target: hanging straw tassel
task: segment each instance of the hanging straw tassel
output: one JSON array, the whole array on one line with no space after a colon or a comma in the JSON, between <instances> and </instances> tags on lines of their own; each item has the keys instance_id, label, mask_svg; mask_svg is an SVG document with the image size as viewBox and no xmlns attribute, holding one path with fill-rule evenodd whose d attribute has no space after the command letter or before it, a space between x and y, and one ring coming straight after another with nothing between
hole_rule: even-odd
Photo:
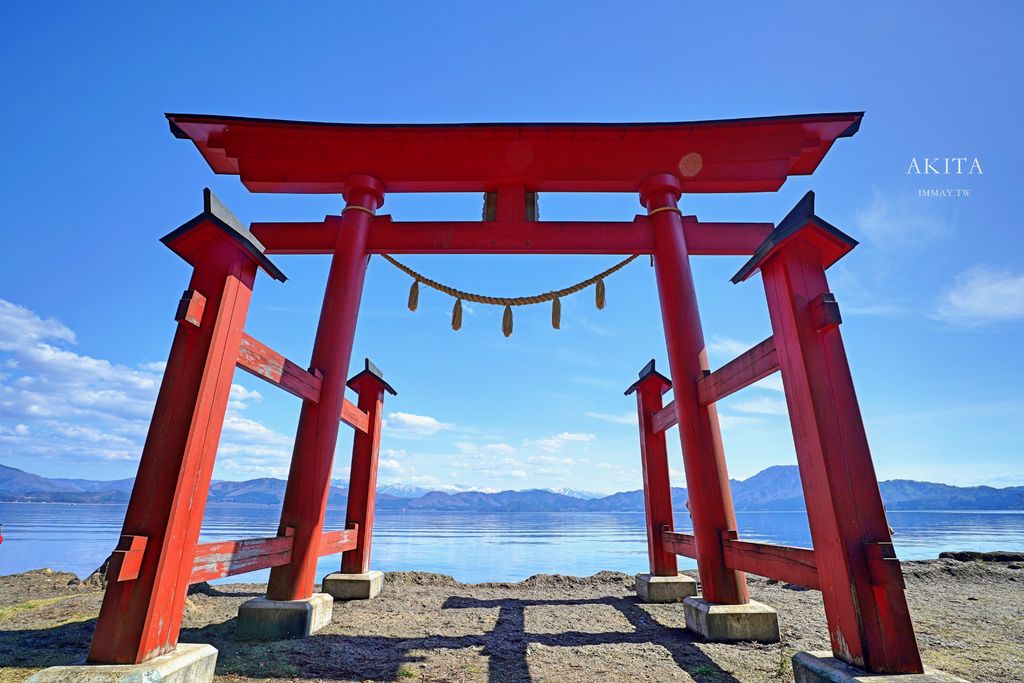
<instances>
[{"instance_id":1,"label":"hanging straw tassel","mask_svg":"<svg viewBox=\"0 0 1024 683\"><path fill-rule=\"evenodd\" d=\"M511 307L507 304L504 309L502 324L502 329L503 333L506 338L511 336L513 329L513 316Z\"/></svg>"},{"instance_id":2,"label":"hanging straw tassel","mask_svg":"<svg viewBox=\"0 0 1024 683\"><path fill-rule=\"evenodd\" d=\"M553 329L560 329L561 306L560 302L560 298L556 297L552 301L551 321Z\"/></svg>"},{"instance_id":3,"label":"hanging straw tassel","mask_svg":"<svg viewBox=\"0 0 1024 683\"><path fill-rule=\"evenodd\" d=\"M602 309L605 307L606 299L605 285L603 279L598 279L595 286L595 293L596 301L595 301L597 309Z\"/></svg>"},{"instance_id":4,"label":"hanging straw tassel","mask_svg":"<svg viewBox=\"0 0 1024 683\"><path fill-rule=\"evenodd\" d=\"M461 329L463 316L462 298L456 300L453 308L451 325L453 330L457 331Z\"/></svg>"},{"instance_id":5,"label":"hanging straw tassel","mask_svg":"<svg viewBox=\"0 0 1024 683\"><path fill-rule=\"evenodd\" d=\"M419 292L419 281L415 279L409 291L408 304L409 311L416 311L418 306Z\"/></svg>"}]
</instances>

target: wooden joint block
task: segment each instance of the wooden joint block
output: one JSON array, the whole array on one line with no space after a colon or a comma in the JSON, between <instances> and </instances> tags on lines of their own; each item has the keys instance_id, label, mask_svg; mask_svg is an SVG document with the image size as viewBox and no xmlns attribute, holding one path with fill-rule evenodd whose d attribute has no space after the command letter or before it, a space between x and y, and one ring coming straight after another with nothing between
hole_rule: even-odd
<instances>
[{"instance_id":1,"label":"wooden joint block","mask_svg":"<svg viewBox=\"0 0 1024 683\"><path fill-rule=\"evenodd\" d=\"M117 582L134 580L138 578L144 553L148 540L146 536L122 535L116 548L113 552L108 565L106 577L108 581Z\"/></svg>"},{"instance_id":2,"label":"wooden joint block","mask_svg":"<svg viewBox=\"0 0 1024 683\"><path fill-rule=\"evenodd\" d=\"M818 332L822 332L837 326L842 323L841 315L838 304L833 293L829 292L823 292L811 302L813 321Z\"/></svg>"},{"instance_id":3,"label":"wooden joint block","mask_svg":"<svg viewBox=\"0 0 1024 683\"><path fill-rule=\"evenodd\" d=\"M200 326L207 299L202 294L195 290L189 289L184 292L178 306L175 316L175 320L180 323L186 322L198 327Z\"/></svg>"},{"instance_id":4,"label":"wooden joint block","mask_svg":"<svg viewBox=\"0 0 1024 683\"><path fill-rule=\"evenodd\" d=\"M869 542L864 544L864 550L868 568L869 577L872 584L890 590L905 590L905 584L901 569L900 563L896 556L892 543L881 543Z\"/></svg>"}]
</instances>

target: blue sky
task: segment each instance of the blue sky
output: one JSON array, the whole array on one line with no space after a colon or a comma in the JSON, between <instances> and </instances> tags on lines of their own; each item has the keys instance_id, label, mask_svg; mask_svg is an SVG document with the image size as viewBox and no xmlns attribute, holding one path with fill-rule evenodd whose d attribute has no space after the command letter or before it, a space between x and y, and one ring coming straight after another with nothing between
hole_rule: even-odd
<instances>
[{"instance_id":1,"label":"blue sky","mask_svg":"<svg viewBox=\"0 0 1024 683\"><path fill-rule=\"evenodd\" d=\"M879 475L963 483L1024 484L1021 343L1024 326L1024 241L1019 220L1022 86L1021 5L1002 2L974 12L964 3L860 3L855 10L826 4L748 6L737 14L681 3L539 3L224 3L153 5L22 4L7 10L0 30L3 236L0 258L0 462L44 475L107 478L133 475L173 329L174 310L189 269L156 239L199 212L202 186L210 186L242 220L317 220L342 208L339 197L249 195L234 177L213 175L191 144L171 138L162 114L171 111L355 122L567 121L667 121L857 110L868 112L856 138L839 140L814 176L792 178L777 194L683 196L681 207L705 220L778 221L808 188L817 192L819 214L863 242L829 274L845 316L844 334ZM562 330L551 330L547 306L517 310L514 336L500 336L500 309L473 305L459 333L449 330L451 299L424 290L418 313L405 310L409 279L376 257L370 264L352 365L371 356L400 393L387 401L381 480L490 489L558 487L613 491L640 487L634 401L621 394L651 356L667 366L652 270L642 258L608 280L608 307L597 312L590 292L563 300ZM215 475L229 480L285 474L299 401L239 371ZM289 282L257 281L248 331L302 365L307 364L328 265L324 257L276 257ZM531 294L573 283L616 262L614 257L408 257L409 264L456 287L500 295ZM727 283L743 258L704 257L693 263L711 363L716 367L770 334L761 282ZM796 462L777 377L720 404L730 475L743 479L769 465ZM632 195L541 195L542 219L628 219L641 208ZM480 196L391 195L383 209L397 219L477 219ZM907 175L912 158L978 157L981 175ZM334 475L345 477L351 436L343 428ZM918 197L919 189L971 189L969 198ZM676 430L669 436L675 482L683 483Z\"/></svg>"}]
</instances>

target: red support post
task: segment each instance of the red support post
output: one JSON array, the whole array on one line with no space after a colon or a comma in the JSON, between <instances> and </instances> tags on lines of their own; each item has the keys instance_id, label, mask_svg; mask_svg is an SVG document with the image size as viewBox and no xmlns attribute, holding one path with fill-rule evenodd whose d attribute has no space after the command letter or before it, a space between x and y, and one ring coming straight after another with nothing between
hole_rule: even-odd
<instances>
[{"instance_id":1,"label":"red support post","mask_svg":"<svg viewBox=\"0 0 1024 683\"><path fill-rule=\"evenodd\" d=\"M242 230L240 223L206 190L206 211L164 238L163 242L195 267L177 316L178 322L122 530L122 540L108 571L108 582L88 657L92 663L136 664L173 650L176 646L212 472L253 285L258 266L283 279Z\"/></svg>"},{"instance_id":2,"label":"red support post","mask_svg":"<svg viewBox=\"0 0 1024 683\"><path fill-rule=\"evenodd\" d=\"M311 369L323 374L319 402L304 401L300 415L279 530L293 526L295 539L292 563L272 568L266 597L273 600L298 600L311 598L334 455L344 401L345 382L353 345L355 329L368 260L367 242L374 211L383 203L384 187L378 180L366 176L355 176L346 181L344 196L347 202L337 235L311 361Z\"/></svg>"},{"instance_id":3,"label":"red support post","mask_svg":"<svg viewBox=\"0 0 1024 683\"><path fill-rule=\"evenodd\" d=\"M713 405L702 406L698 396L698 381L710 371L705 346L682 221L677 201L681 194L679 179L669 174L659 174L646 179L640 187L641 202L648 210L655 239L654 260L685 469L690 508L698 554L697 560L704 599L710 603L729 604L746 604L749 599L744 573L726 568L722 542L725 535L737 529L716 410Z\"/></svg>"},{"instance_id":4,"label":"red support post","mask_svg":"<svg viewBox=\"0 0 1024 683\"><path fill-rule=\"evenodd\" d=\"M655 430L652 417L663 408L662 395L671 388L671 382L655 370L653 360L640 372L640 379L627 390L626 394L636 392L639 424L650 574L654 576L678 576L677 555L665 548L662 533L674 531L673 511L665 431Z\"/></svg>"},{"instance_id":5,"label":"red support post","mask_svg":"<svg viewBox=\"0 0 1024 683\"><path fill-rule=\"evenodd\" d=\"M365 433L357 431L354 437L347 503L346 526L357 525L357 547L342 554L341 572L345 574L363 574L369 570L380 440L384 398L385 392L395 394L394 390L385 382L379 370L367 358L365 370L350 379L347 385L358 393L358 407L368 414L368 429Z\"/></svg>"},{"instance_id":6,"label":"red support post","mask_svg":"<svg viewBox=\"0 0 1024 683\"><path fill-rule=\"evenodd\" d=\"M862 420L839 327L838 308L828 289L825 269L855 246L856 242L813 214L813 194L808 193L736 278L740 280L761 269L791 422L833 653L837 658L873 673L921 673L922 665Z\"/></svg>"}]
</instances>

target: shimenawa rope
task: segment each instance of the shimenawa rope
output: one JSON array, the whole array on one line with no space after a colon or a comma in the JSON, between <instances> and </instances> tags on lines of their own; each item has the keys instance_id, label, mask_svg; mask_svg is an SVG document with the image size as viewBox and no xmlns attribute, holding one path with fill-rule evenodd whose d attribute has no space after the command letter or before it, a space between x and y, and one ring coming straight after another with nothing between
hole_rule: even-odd
<instances>
[{"instance_id":1,"label":"shimenawa rope","mask_svg":"<svg viewBox=\"0 0 1024 683\"><path fill-rule=\"evenodd\" d=\"M387 254L380 254L384 259L403 272L413 278L408 300L408 306L411 311L417 310L419 298L419 285L421 284L446 294L456 299L452 314L452 329L459 330L462 324L462 300L483 304L504 306L502 329L506 338L512 334L513 320L511 307L535 304L552 301L552 326L556 329L560 329L561 305L560 298L580 291L595 284L595 304L598 309L603 309L606 303L605 278L619 270L637 258L637 254L632 255L611 267L587 279L565 288L531 296L515 297L497 297L478 294L454 288L426 277Z\"/></svg>"}]
</instances>

